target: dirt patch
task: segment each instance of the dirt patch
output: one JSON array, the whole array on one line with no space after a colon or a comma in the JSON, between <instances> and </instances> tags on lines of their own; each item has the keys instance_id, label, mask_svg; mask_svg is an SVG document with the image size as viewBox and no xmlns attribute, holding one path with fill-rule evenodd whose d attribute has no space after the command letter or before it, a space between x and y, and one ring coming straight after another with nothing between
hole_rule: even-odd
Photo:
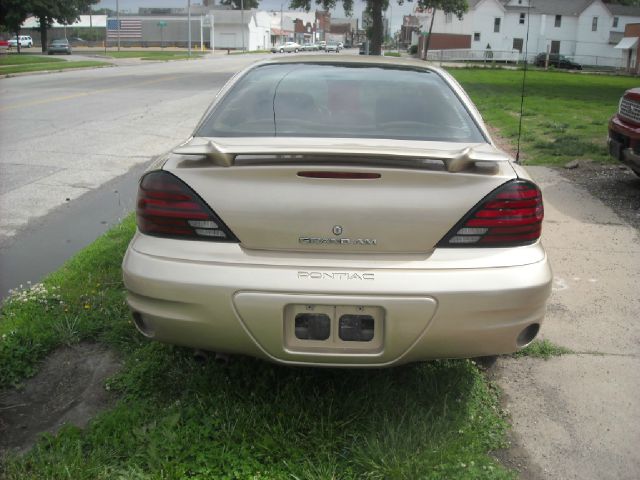
<instances>
[{"instance_id":1,"label":"dirt patch","mask_svg":"<svg viewBox=\"0 0 640 480\"><path fill-rule=\"evenodd\" d=\"M24 452L32 446L39 434L46 432L54 433L65 424L71 424L82 428L100 411L112 405L116 397L104 389L105 380L117 372L121 365L112 352L96 344L81 344L76 346L61 348L47 358L36 376L26 381L20 389L0 392L0 456L8 451Z\"/></svg>"}]
</instances>

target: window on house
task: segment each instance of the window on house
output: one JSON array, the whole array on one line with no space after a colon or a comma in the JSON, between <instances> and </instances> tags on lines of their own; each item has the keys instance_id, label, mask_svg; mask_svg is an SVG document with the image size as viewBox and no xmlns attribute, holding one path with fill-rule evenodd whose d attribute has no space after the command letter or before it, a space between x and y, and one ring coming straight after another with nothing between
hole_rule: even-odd
<instances>
[{"instance_id":1,"label":"window on house","mask_svg":"<svg viewBox=\"0 0 640 480\"><path fill-rule=\"evenodd\" d=\"M555 27L560 28L561 26L562 16L560 15L556 15L555 18Z\"/></svg>"},{"instance_id":2,"label":"window on house","mask_svg":"<svg viewBox=\"0 0 640 480\"><path fill-rule=\"evenodd\" d=\"M475 32L474 35L474 42L479 42L481 40L481 36L480 32Z\"/></svg>"},{"instance_id":3,"label":"window on house","mask_svg":"<svg viewBox=\"0 0 640 480\"><path fill-rule=\"evenodd\" d=\"M525 24L526 13L520 13L519 22L519 24Z\"/></svg>"},{"instance_id":4,"label":"window on house","mask_svg":"<svg viewBox=\"0 0 640 480\"><path fill-rule=\"evenodd\" d=\"M445 16L445 23L452 23L452 13L446 13Z\"/></svg>"},{"instance_id":5,"label":"window on house","mask_svg":"<svg viewBox=\"0 0 640 480\"><path fill-rule=\"evenodd\" d=\"M501 18L497 17L495 18L494 19L494 31L495 33L499 33L500 31Z\"/></svg>"},{"instance_id":6,"label":"window on house","mask_svg":"<svg viewBox=\"0 0 640 480\"><path fill-rule=\"evenodd\" d=\"M619 17L614 17L613 20L613 28L617 28L619 23Z\"/></svg>"},{"instance_id":7,"label":"window on house","mask_svg":"<svg viewBox=\"0 0 640 480\"><path fill-rule=\"evenodd\" d=\"M593 17L592 22L592 31L597 31L598 27L598 17Z\"/></svg>"},{"instance_id":8,"label":"window on house","mask_svg":"<svg viewBox=\"0 0 640 480\"><path fill-rule=\"evenodd\" d=\"M513 50L517 50L521 53L522 53L523 47L523 39L521 38L514 38L513 41Z\"/></svg>"}]
</instances>

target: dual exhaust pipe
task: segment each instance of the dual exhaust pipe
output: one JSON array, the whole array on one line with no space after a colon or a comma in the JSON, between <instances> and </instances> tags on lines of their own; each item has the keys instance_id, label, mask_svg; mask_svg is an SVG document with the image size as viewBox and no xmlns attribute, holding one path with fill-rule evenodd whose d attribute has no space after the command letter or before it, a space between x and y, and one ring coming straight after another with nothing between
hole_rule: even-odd
<instances>
[{"instance_id":1,"label":"dual exhaust pipe","mask_svg":"<svg viewBox=\"0 0 640 480\"><path fill-rule=\"evenodd\" d=\"M211 352L199 349L195 349L193 352L193 357L196 362L200 364L204 364L208 362L212 357L215 363L221 366L227 366L230 361L230 357L228 354L221 352Z\"/></svg>"}]
</instances>

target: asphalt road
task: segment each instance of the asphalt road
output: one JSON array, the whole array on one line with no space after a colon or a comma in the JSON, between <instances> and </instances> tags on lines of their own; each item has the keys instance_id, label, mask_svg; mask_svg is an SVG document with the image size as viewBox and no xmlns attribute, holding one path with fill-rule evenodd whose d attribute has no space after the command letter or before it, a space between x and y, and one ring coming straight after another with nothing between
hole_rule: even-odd
<instances>
[{"instance_id":1,"label":"asphalt road","mask_svg":"<svg viewBox=\"0 0 640 480\"><path fill-rule=\"evenodd\" d=\"M0 79L0 298L5 296L8 289L33 281L56 268L76 250L90 242L131 209L135 190L135 178L145 163L174 146L188 136L216 93L236 71L265 55L217 55L195 60L154 63L127 60L126 64L114 68L74 71ZM133 168L136 175L125 176Z\"/></svg>"}]
</instances>

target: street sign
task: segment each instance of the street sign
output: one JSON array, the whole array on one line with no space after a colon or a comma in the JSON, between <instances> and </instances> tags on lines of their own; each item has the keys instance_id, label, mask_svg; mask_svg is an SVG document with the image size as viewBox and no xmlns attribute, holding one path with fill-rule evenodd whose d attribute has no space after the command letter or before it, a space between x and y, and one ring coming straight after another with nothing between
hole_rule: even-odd
<instances>
[{"instance_id":1,"label":"street sign","mask_svg":"<svg viewBox=\"0 0 640 480\"><path fill-rule=\"evenodd\" d=\"M167 26L167 22L165 21L159 21L157 24L158 27L163 28Z\"/></svg>"}]
</instances>

